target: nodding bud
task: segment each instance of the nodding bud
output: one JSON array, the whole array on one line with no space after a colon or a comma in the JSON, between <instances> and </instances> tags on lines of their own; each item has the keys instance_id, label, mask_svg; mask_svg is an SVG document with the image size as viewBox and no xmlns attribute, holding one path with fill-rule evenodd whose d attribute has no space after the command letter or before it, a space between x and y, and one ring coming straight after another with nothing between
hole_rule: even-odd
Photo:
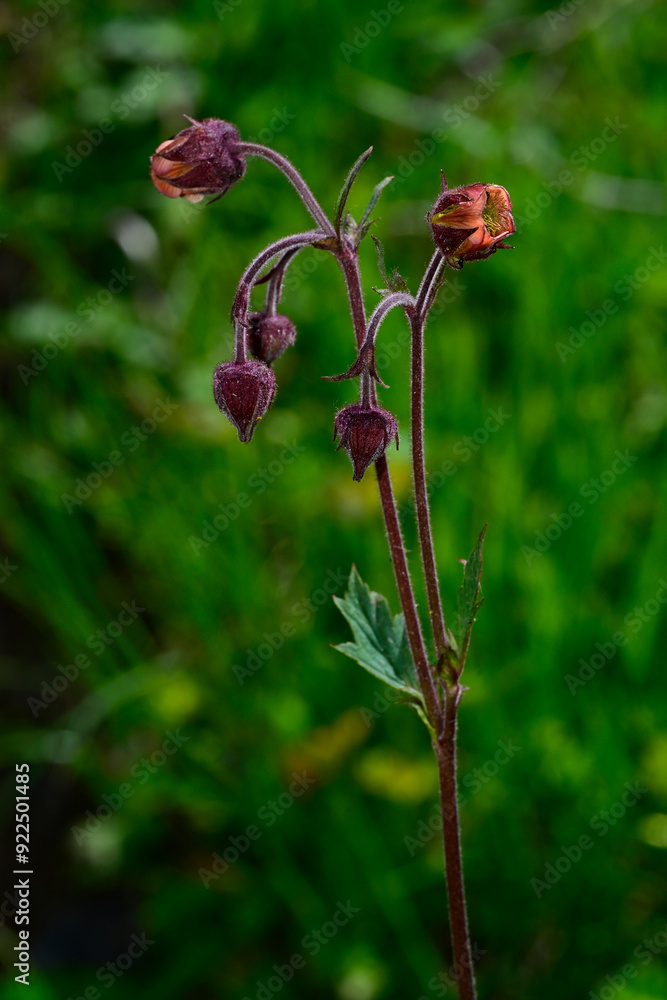
<instances>
[{"instance_id":1,"label":"nodding bud","mask_svg":"<svg viewBox=\"0 0 667 1000\"><path fill-rule=\"evenodd\" d=\"M280 314L270 315L264 312L251 313L248 319L250 324L247 334L247 346L254 357L264 362L269 363L281 356L288 348L294 345L297 333L295 326L289 318Z\"/></svg>"},{"instance_id":2,"label":"nodding bud","mask_svg":"<svg viewBox=\"0 0 667 1000\"><path fill-rule=\"evenodd\" d=\"M398 427L394 416L389 412L377 406L365 406L361 404L354 404L345 407L336 414L334 426L334 438L340 437L338 451L342 447L346 449L352 462L354 471L353 480L360 481L369 465L381 457L391 439L395 437L398 448Z\"/></svg>"},{"instance_id":3,"label":"nodding bud","mask_svg":"<svg viewBox=\"0 0 667 1000\"><path fill-rule=\"evenodd\" d=\"M211 193L222 197L231 186L243 177L246 169L246 161L239 149L240 136L234 124L218 119L210 118L199 121L190 118L193 124L159 146L151 160L151 177L156 188L169 198L184 197L192 203L198 202Z\"/></svg>"},{"instance_id":4,"label":"nodding bud","mask_svg":"<svg viewBox=\"0 0 667 1000\"><path fill-rule=\"evenodd\" d=\"M513 248L501 242L515 230L511 201L507 190L499 185L479 183L448 190L443 176L443 191L427 218L431 226L434 241L452 267L460 269L464 261L485 259L500 249Z\"/></svg>"},{"instance_id":5,"label":"nodding bud","mask_svg":"<svg viewBox=\"0 0 667 1000\"><path fill-rule=\"evenodd\" d=\"M268 411L276 392L276 381L274 372L265 364L259 361L250 360L240 364L230 362L219 364L215 369L213 381L213 396L219 408L227 417L237 430L240 441L249 442L258 422Z\"/></svg>"}]
</instances>

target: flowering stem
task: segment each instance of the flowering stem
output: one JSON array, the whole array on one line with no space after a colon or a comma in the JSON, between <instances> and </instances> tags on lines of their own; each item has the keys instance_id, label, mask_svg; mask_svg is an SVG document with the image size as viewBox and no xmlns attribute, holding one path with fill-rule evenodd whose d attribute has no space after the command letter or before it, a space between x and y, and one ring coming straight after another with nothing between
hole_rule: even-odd
<instances>
[{"instance_id":1,"label":"flowering stem","mask_svg":"<svg viewBox=\"0 0 667 1000\"><path fill-rule=\"evenodd\" d=\"M384 453L375 463L379 491L396 584L404 616L411 651L426 704L429 720L436 733L441 730L442 710L429 663L416 604L411 578L386 456ZM348 244L336 255L345 278L358 348L362 346L366 337L366 318L357 253ZM372 397L376 391L372 386Z\"/></svg>"},{"instance_id":2,"label":"flowering stem","mask_svg":"<svg viewBox=\"0 0 667 1000\"><path fill-rule=\"evenodd\" d=\"M378 330L383 321L392 309L401 306L407 311L415 306L415 299L407 293L403 292L395 292L388 295L381 301L373 312L368 325L367 342L374 345Z\"/></svg>"},{"instance_id":3,"label":"flowering stem","mask_svg":"<svg viewBox=\"0 0 667 1000\"><path fill-rule=\"evenodd\" d=\"M438 763L450 929L460 1000L477 1000L469 935L463 873L457 789L457 714L463 691L457 680L446 685L444 729L433 745ZM416 297L416 309L406 311L412 328L412 405L411 410L413 467L417 522L433 632L439 664L445 660L450 649L441 601L430 518L425 468L423 428L424 354L424 327L427 314L434 301L440 275L446 262L437 249L428 266Z\"/></svg>"},{"instance_id":4,"label":"flowering stem","mask_svg":"<svg viewBox=\"0 0 667 1000\"><path fill-rule=\"evenodd\" d=\"M442 729L442 709L429 663L419 618L386 457L384 455L375 462L380 496L394 572L410 646L426 704L429 720L436 733ZM357 251L344 238L335 242L331 249L337 259L345 278L357 346L361 348L366 338L366 316L360 277ZM289 180L315 220L325 233L336 236L335 229L299 173L288 160L270 148L251 143L240 143L240 150L246 154L260 156L275 165ZM245 303L240 302L247 313L250 273L256 274L273 256L267 249L247 270L237 293L237 300L245 282ZM272 248L288 249L287 241L279 241ZM303 243L314 242L312 234L302 234ZM370 385L371 402L375 402L375 387ZM232 315L237 316L236 299ZM237 352L239 348L239 337L237 328ZM257 266L262 257L266 258Z\"/></svg>"},{"instance_id":5,"label":"flowering stem","mask_svg":"<svg viewBox=\"0 0 667 1000\"><path fill-rule=\"evenodd\" d=\"M267 285L267 289L265 301L265 312L270 316L275 316L276 314L280 296L283 276L281 272L279 275L270 279Z\"/></svg>"},{"instance_id":6,"label":"flowering stem","mask_svg":"<svg viewBox=\"0 0 667 1000\"><path fill-rule=\"evenodd\" d=\"M434 731L439 732L442 725L442 709L432 676L422 632L408 566L404 542L401 531L386 455L384 453L375 463L379 491L396 583L406 624L407 633L421 688L425 701L430 725Z\"/></svg>"},{"instance_id":7,"label":"flowering stem","mask_svg":"<svg viewBox=\"0 0 667 1000\"><path fill-rule=\"evenodd\" d=\"M447 636L439 586L430 518L425 465L423 404L424 400L424 327L427 309L432 302L434 288L443 265L442 255L437 250L427 269L418 292L415 309L406 311L410 321L412 333L411 412L412 455L415 496L415 508L433 637L439 666L444 662L450 646Z\"/></svg>"},{"instance_id":8,"label":"flowering stem","mask_svg":"<svg viewBox=\"0 0 667 1000\"><path fill-rule=\"evenodd\" d=\"M438 764L443 828L445 863L452 943L456 977L458 984L460 1000L476 1000L474 972L468 926L461 851L457 787L457 712L463 689L457 684L448 690L446 699L444 732L441 738L433 744Z\"/></svg>"},{"instance_id":9,"label":"flowering stem","mask_svg":"<svg viewBox=\"0 0 667 1000\"><path fill-rule=\"evenodd\" d=\"M324 233L317 229L289 236L275 242L265 249L249 264L240 280L231 309L231 314L235 324L235 364L243 364L246 359L246 345L245 330L251 292L255 278L264 267L275 257L286 251L294 248L298 249L318 241L324 237Z\"/></svg>"},{"instance_id":10,"label":"flowering stem","mask_svg":"<svg viewBox=\"0 0 667 1000\"><path fill-rule=\"evenodd\" d=\"M448 898L452 940L461 1000L476 1000L463 882L456 780L456 735L457 711L462 689L457 682L445 689L444 711L433 670L429 662L418 612L387 461L385 453L375 463L380 497L394 573L412 655L425 703L438 765L441 794ZM443 659L449 647L440 597L427 498L423 436L423 333L426 316L433 302L443 261L439 251L434 255L422 282L416 299L402 293L389 296L375 309L368 329L357 252L344 236L329 244L344 274L358 351L373 340L381 323L392 307L403 305L412 327L412 442L417 514L431 619L438 658ZM290 181L323 232L303 234L280 241L265 251L245 272L232 313L238 321L246 316L252 279L278 252L335 235L334 228L300 175L286 159L266 147L243 143L243 152L261 156L279 168ZM376 401L375 385L368 371L362 374L362 399L372 406Z\"/></svg>"},{"instance_id":11,"label":"flowering stem","mask_svg":"<svg viewBox=\"0 0 667 1000\"><path fill-rule=\"evenodd\" d=\"M433 304L439 287L438 283L444 267L446 266L446 262L440 250L436 249L423 277L416 297L417 307L424 321Z\"/></svg>"},{"instance_id":12,"label":"flowering stem","mask_svg":"<svg viewBox=\"0 0 667 1000\"><path fill-rule=\"evenodd\" d=\"M315 221L324 231L328 235L335 236L335 229L307 184L301 175L287 158L270 148L257 143L239 142L238 147L241 153L262 158L276 166L290 182Z\"/></svg>"}]
</instances>

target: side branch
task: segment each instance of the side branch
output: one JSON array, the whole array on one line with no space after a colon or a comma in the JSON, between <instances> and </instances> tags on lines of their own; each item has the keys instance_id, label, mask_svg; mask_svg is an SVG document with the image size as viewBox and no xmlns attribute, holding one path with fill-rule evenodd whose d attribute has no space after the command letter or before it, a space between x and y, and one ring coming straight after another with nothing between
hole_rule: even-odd
<instances>
[{"instance_id":1,"label":"side branch","mask_svg":"<svg viewBox=\"0 0 667 1000\"><path fill-rule=\"evenodd\" d=\"M246 360L245 347L245 326L250 300L250 294L256 277L268 263L276 257L291 249L299 249L317 242L325 238L325 234L320 230L311 230L303 233L291 235L275 242L262 251L248 266L241 278L232 304L231 315L235 325L236 344L235 351L235 363L242 363Z\"/></svg>"},{"instance_id":2,"label":"side branch","mask_svg":"<svg viewBox=\"0 0 667 1000\"><path fill-rule=\"evenodd\" d=\"M288 159L270 148L259 144L247 142L239 142L238 147L239 151L244 154L261 158L271 163L279 169L290 182L314 220L327 236L336 236L334 227L312 192L305 180Z\"/></svg>"},{"instance_id":3,"label":"side branch","mask_svg":"<svg viewBox=\"0 0 667 1000\"><path fill-rule=\"evenodd\" d=\"M432 631L439 668L443 664L451 647L446 630L437 570L431 524L425 463L424 432L424 327L426 314L433 302L438 280L444 261L440 252L436 251L427 269L417 294L416 308L409 314L412 334L411 417L413 474L415 497L415 508Z\"/></svg>"}]
</instances>

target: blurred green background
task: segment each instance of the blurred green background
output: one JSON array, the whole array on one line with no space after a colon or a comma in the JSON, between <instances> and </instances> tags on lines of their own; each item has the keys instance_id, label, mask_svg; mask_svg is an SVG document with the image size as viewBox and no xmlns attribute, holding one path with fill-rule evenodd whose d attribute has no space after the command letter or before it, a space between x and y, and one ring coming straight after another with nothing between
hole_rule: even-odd
<instances>
[{"instance_id":1,"label":"blurred green background","mask_svg":"<svg viewBox=\"0 0 667 1000\"><path fill-rule=\"evenodd\" d=\"M517 217L516 248L452 276L427 331L427 440L435 532L446 610L453 619L460 564L488 521L483 606L473 641L460 724L462 820L470 914L482 998L662 1000L667 994L667 719L664 676L667 510L665 502L667 397L664 138L666 29L652 0L575 0L560 7L519 0L277 4L268 1L42 3L1 4L3 201L0 255L3 486L0 495L5 855L12 863L14 764L30 763L32 815L31 997L36 1000L117 995L165 1000L315 996L340 1000L424 1000L453 995L440 844L427 828L436 811L436 778L426 734L414 713L389 704L379 683L330 647L350 636L325 589L341 594L351 565L398 610L372 473L353 484L348 459L330 444L334 410L354 397L353 383L322 383L319 376L344 371L355 355L342 280L333 260L306 251L293 265L282 305L299 327L298 345L276 364L280 393L249 447L243 446L211 400L211 370L230 355L229 305L244 265L269 242L310 224L291 188L269 164L251 160L245 181L211 208L162 199L147 178L149 154L184 125L183 114L224 117L292 159L330 210L349 165L371 143L375 148L349 203L357 215L382 176L398 176L381 200L375 230L414 290L433 247L422 218L439 191L441 167L453 185L487 180L509 188ZM393 314L379 335L385 403L401 421L401 449L390 460L408 544L416 558L408 447L408 358L402 317ZM14 980L12 875L2 888L0 956L8 969L2 999L23 995ZM379 280L369 240L361 257L369 305Z\"/></svg>"}]
</instances>

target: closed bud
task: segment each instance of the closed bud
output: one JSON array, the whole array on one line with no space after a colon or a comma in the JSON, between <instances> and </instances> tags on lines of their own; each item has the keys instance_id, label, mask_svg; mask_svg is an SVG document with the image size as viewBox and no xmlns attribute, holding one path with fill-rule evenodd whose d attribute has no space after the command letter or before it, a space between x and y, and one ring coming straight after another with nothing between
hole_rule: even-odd
<instances>
[{"instance_id":1,"label":"closed bud","mask_svg":"<svg viewBox=\"0 0 667 1000\"><path fill-rule=\"evenodd\" d=\"M238 431L239 441L250 442L257 423L266 414L275 396L276 386L275 373L261 361L251 360L240 364L229 362L219 364L215 369L213 381L213 391L215 402Z\"/></svg>"},{"instance_id":2,"label":"closed bud","mask_svg":"<svg viewBox=\"0 0 667 1000\"><path fill-rule=\"evenodd\" d=\"M248 348L254 357L269 364L280 356L289 348L295 344L297 330L291 320L286 316L279 314L269 315L263 312L250 313L249 320L250 324L247 335Z\"/></svg>"},{"instance_id":3,"label":"closed bud","mask_svg":"<svg viewBox=\"0 0 667 1000\"><path fill-rule=\"evenodd\" d=\"M151 158L151 177L157 189L168 197L174 198L182 196L194 204L210 194L221 196L237 181L243 177L247 162L238 147L240 136L235 126L228 122L213 118L200 121L190 119L193 124L159 146L156 152Z\"/></svg>"},{"instance_id":4,"label":"closed bud","mask_svg":"<svg viewBox=\"0 0 667 1000\"><path fill-rule=\"evenodd\" d=\"M340 441L338 448L344 447L349 455L353 465L355 481L360 481L369 465L377 460L385 451L390 440L395 437L398 448L398 428L396 420L391 413L377 406L366 406L362 404L355 404L344 407L336 416L334 426L334 438L338 437Z\"/></svg>"},{"instance_id":5,"label":"closed bud","mask_svg":"<svg viewBox=\"0 0 667 1000\"><path fill-rule=\"evenodd\" d=\"M449 190L443 175L443 191L427 218L431 226L434 241L452 267L460 269L464 261L485 259L500 249L510 247L501 241L515 231L510 197L506 189L498 185L478 183Z\"/></svg>"}]
</instances>

